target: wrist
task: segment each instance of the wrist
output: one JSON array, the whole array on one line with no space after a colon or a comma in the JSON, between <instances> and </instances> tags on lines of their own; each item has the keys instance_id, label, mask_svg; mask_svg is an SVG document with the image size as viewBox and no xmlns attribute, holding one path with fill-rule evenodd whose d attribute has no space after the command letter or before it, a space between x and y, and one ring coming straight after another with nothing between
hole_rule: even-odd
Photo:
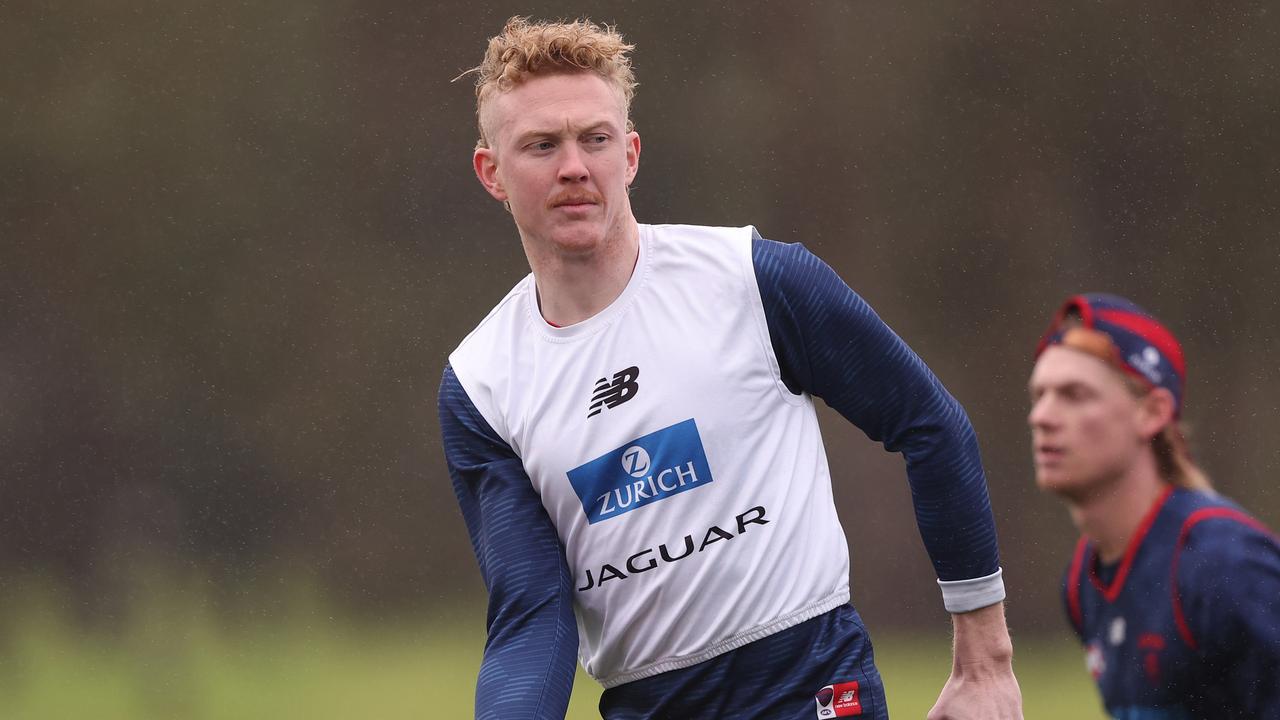
<instances>
[{"instance_id":1,"label":"wrist","mask_svg":"<svg viewBox=\"0 0 1280 720\"><path fill-rule=\"evenodd\" d=\"M971 611L952 614L954 634L953 656L955 665L977 670L982 667L1003 668L1011 665L1013 650L1012 643L1005 620L1003 602Z\"/></svg>"}]
</instances>

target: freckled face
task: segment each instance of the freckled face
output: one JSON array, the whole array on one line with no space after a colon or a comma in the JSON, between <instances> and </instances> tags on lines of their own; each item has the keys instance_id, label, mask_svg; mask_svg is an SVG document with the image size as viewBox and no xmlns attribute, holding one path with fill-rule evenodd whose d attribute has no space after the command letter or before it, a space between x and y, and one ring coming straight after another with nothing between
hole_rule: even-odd
<instances>
[{"instance_id":1,"label":"freckled face","mask_svg":"<svg viewBox=\"0 0 1280 720\"><path fill-rule=\"evenodd\" d=\"M576 255L591 254L624 233L628 222L633 222L627 189L637 173L640 145L638 133L627 132L622 95L592 72L535 76L487 101L481 117L492 147L478 149L473 157L477 175L493 197L508 202L515 221L530 251Z\"/></svg>"},{"instance_id":2,"label":"freckled face","mask_svg":"<svg viewBox=\"0 0 1280 720\"><path fill-rule=\"evenodd\" d=\"M1032 433L1032 445L1037 484L1042 490L1070 498L1082 497L1124 474L1147 446L1148 438L1144 437L1140 404L1126 384L1120 372L1099 359L1068 347L1052 346L1041 355L1036 364L1029 383L1032 406L1028 418Z\"/></svg>"}]
</instances>

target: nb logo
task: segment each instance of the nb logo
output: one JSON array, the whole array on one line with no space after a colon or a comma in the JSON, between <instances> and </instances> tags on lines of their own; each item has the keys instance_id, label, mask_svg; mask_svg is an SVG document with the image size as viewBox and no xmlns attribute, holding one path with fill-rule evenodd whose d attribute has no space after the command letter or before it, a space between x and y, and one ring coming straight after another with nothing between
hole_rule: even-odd
<instances>
[{"instance_id":1,"label":"nb logo","mask_svg":"<svg viewBox=\"0 0 1280 720\"><path fill-rule=\"evenodd\" d=\"M588 417L594 416L606 407L611 409L631 399L638 391L638 385L637 380L639 373L638 367L632 366L614 374L611 381L607 378L601 378L596 381L589 409Z\"/></svg>"}]
</instances>

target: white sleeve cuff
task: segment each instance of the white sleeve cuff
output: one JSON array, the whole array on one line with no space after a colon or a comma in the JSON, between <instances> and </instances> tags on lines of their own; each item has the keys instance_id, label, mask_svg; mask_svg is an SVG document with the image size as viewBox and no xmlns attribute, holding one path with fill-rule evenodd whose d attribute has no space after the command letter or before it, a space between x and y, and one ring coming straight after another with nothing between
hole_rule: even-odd
<instances>
[{"instance_id":1,"label":"white sleeve cuff","mask_svg":"<svg viewBox=\"0 0 1280 720\"><path fill-rule=\"evenodd\" d=\"M1004 600L1006 595L1002 577L1002 568L998 568L996 572L984 577L953 581L937 580L942 592L945 608L948 612L955 613L967 612L989 606Z\"/></svg>"}]
</instances>

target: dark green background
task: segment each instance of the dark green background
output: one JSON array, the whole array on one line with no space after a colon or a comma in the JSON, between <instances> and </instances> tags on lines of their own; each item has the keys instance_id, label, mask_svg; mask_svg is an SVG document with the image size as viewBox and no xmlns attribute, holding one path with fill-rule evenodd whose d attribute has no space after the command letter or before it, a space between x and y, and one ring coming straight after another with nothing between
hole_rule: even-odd
<instances>
[{"instance_id":1,"label":"dark green background","mask_svg":"<svg viewBox=\"0 0 1280 720\"><path fill-rule=\"evenodd\" d=\"M981 440L1001 536L1014 634L1063 633L1056 583L1075 534L1060 505L1035 491L1029 462L1025 384L1034 343L1059 299L1076 290L1122 291L1163 318L1185 342L1190 370L1186 413L1197 455L1219 486L1274 526L1280 520L1275 429L1280 424L1277 215L1280 35L1276 12L1261 3L813 2L416 3L352 1L327 3L15 2L0 8L0 599L39 576L65 587L69 605L88 622L108 622L146 593L137 576L193 577L213 606L248 612L305 585L344 610L375 618L458 606L483 592L440 453L434 396L446 355L527 270L513 225L473 178L474 108L470 79L449 81L478 62L486 39L513 13L614 21L633 43L640 86L632 112L644 146L633 202L640 221L756 225L767 238L804 242L832 264L929 363L968 410ZM855 601L874 627L945 627L940 598L912 521L902 463L823 410L838 503L853 551Z\"/></svg>"}]
</instances>

